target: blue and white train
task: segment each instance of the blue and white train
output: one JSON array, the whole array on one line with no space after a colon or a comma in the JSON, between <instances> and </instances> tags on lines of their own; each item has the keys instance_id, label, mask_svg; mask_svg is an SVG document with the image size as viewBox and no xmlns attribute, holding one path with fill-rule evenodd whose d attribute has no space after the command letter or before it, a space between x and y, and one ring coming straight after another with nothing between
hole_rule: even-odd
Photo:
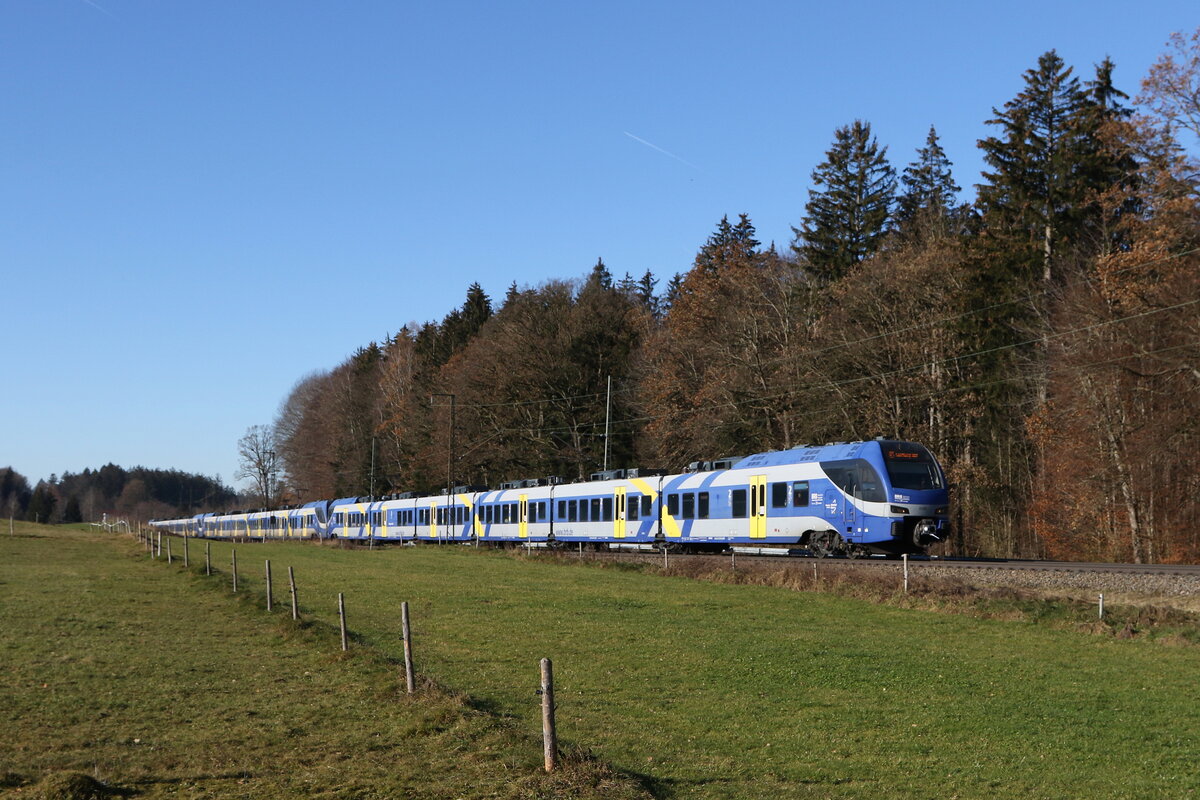
<instances>
[{"instance_id":1,"label":"blue and white train","mask_svg":"<svg viewBox=\"0 0 1200 800\"><path fill-rule=\"evenodd\" d=\"M510 482L494 490L464 486L432 496L396 495L379 499L363 497L312 502L300 507L267 511L200 514L188 519L156 521L151 524L165 531L207 538L328 538L390 542L556 543L562 545L651 544L676 550L719 551L732 545L801 546L818 556L917 553L948 536L948 489L943 469L922 444L879 439L866 442L841 442L692 464L686 472L672 475L633 469L595 473L588 482L565 483L553 478Z\"/></svg>"}]
</instances>

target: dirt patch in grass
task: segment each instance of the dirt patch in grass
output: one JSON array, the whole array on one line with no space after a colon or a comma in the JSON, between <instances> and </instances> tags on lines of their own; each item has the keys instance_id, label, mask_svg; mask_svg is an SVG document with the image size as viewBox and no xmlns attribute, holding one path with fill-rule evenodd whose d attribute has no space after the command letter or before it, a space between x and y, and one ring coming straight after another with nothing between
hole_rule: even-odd
<instances>
[{"instance_id":1,"label":"dirt patch in grass","mask_svg":"<svg viewBox=\"0 0 1200 800\"><path fill-rule=\"evenodd\" d=\"M126 789L111 786L83 773L73 772L63 772L47 775L30 789L29 796L41 800L105 800L130 796L134 793Z\"/></svg>"}]
</instances>

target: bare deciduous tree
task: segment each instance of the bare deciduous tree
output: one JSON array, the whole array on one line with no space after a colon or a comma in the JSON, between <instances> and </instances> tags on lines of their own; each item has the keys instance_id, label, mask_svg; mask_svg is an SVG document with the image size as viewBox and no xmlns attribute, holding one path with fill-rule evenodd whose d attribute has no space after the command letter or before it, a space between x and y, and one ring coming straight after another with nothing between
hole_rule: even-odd
<instances>
[{"instance_id":1,"label":"bare deciduous tree","mask_svg":"<svg viewBox=\"0 0 1200 800\"><path fill-rule=\"evenodd\" d=\"M264 425L256 425L250 427L238 443L239 461L239 468L234 477L239 480L247 479L253 482L255 492L261 499L264 507L274 507L279 495L280 481L280 462L273 429Z\"/></svg>"}]
</instances>

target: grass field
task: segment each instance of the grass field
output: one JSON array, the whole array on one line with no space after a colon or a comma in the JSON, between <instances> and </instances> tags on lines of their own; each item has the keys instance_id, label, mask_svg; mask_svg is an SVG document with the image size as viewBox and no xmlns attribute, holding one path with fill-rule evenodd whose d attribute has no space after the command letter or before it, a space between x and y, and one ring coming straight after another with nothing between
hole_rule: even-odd
<instances>
[{"instance_id":1,"label":"grass field","mask_svg":"<svg viewBox=\"0 0 1200 800\"><path fill-rule=\"evenodd\" d=\"M541 770L540 731L517 732L508 721L474 709L456 697L426 686L418 702L396 692L395 667L366 649L343 658L336 633L316 624L297 629L286 615L270 617L244 594L236 601L224 585L149 561L129 538L18 524L16 537L0 536L0 645L4 654L0 691L0 796L77 800L105 797L269 798L646 797L635 781L612 775L595 763L576 763L551 778Z\"/></svg>"},{"instance_id":2,"label":"grass field","mask_svg":"<svg viewBox=\"0 0 1200 800\"><path fill-rule=\"evenodd\" d=\"M0 744L5 768L31 779L57 769L97 770L139 790L187 796L257 796L290 791L329 797L573 796L601 782L591 796L631 796L639 786L605 775L603 765L583 764L568 787L539 779L538 658L555 659L560 738L589 751L659 797L1033 798L1188 797L1200 790L1200 658L1194 646L1094 636L1032 624L895 608L827 594L710 583L451 547L349 550L298 544L238 545L241 603L228 592L230 544L211 545L221 575L208 579L151 561L131 541L56 532L42 539L0 540L0 595L10 676L3 693L6 734ZM469 707L441 698L428 707L396 696L388 659L400 656L399 606L411 602L417 670L472 698ZM263 558L272 558L281 605L287 565L295 567L305 614L319 623L293 635L284 609L271 618L245 597L261 597ZM349 660L334 655L337 592L345 592L356 652ZM192 542L193 573L202 568L202 543ZM51 579L66 574L75 588L58 591Z\"/></svg>"}]
</instances>

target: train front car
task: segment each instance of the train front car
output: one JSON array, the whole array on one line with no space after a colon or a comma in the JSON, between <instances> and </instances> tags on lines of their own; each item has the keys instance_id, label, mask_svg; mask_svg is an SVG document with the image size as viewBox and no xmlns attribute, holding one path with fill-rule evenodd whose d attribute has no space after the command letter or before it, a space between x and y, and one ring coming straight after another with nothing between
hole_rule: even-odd
<instances>
[{"instance_id":1,"label":"train front car","mask_svg":"<svg viewBox=\"0 0 1200 800\"><path fill-rule=\"evenodd\" d=\"M818 466L826 481L821 492L814 491L811 501L813 506L821 507L830 529L812 533L807 541L810 549L819 556L843 553L855 555L873 552L889 554L920 553L948 535L948 487L941 467L925 447L916 443L878 439L873 441L828 445L819 449Z\"/></svg>"}]
</instances>

